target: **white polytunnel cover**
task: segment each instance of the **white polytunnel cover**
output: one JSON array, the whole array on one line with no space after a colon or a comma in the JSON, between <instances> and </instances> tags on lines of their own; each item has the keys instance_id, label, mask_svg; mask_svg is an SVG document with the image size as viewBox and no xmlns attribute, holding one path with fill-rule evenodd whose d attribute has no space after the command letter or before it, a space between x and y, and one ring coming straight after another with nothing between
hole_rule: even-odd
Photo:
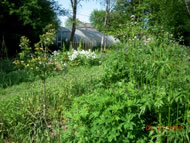
<instances>
[{"instance_id":1,"label":"white polytunnel cover","mask_svg":"<svg viewBox=\"0 0 190 143\"><path fill-rule=\"evenodd\" d=\"M74 37L74 41L73 42L79 43L80 41L86 43L92 43L90 44L94 47L100 46L101 45L101 41L103 34L100 32L98 32L94 30L78 29L76 29ZM67 42L68 41L69 41L71 34L71 30L73 29L69 28L62 27L58 29L57 38L57 43L59 46L59 42L61 47L63 41ZM110 46L115 44L121 41L119 41L119 40L110 35L105 35L105 38L106 46Z\"/></svg>"}]
</instances>

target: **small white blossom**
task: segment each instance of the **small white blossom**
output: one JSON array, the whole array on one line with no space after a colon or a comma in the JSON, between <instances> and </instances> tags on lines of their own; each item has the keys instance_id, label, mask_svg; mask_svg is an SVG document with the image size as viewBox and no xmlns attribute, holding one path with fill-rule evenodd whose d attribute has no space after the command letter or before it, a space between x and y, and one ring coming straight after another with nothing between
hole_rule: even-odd
<instances>
[{"instance_id":1,"label":"small white blossom","mask_svg":"<svg viewBox=\"0 0 190 143\"><path fill-rule=\"evenodd\" d=\"M135 19L135 15L131 15L132 20L134 17Z\"/></svg>"},{"instance_id":2,"label":"small white blossom","mask_svg":"<svg viewBox=\"0 0 190 143\"><path fill-rule=\"evenodd\" d=\"M56 52L55 50L53 53L53 56L57 56L58 54L57 50Z\"/></svg>"},{"instance_id":3,"label":"small white blossom","mask_svg":"<svg viewBox=\"0 0 190 143\"><path fill-rule=\"evenodd\" d=\"M79 51L74 50L72 53L69 53L69 60L72 61L76 59L77 58L79 57L77 56L83 56L87 58L88 59L94 59L98 58L95 52L93 52L89 49L88 51L83 50Z\"/></svg>"}]
</instances>

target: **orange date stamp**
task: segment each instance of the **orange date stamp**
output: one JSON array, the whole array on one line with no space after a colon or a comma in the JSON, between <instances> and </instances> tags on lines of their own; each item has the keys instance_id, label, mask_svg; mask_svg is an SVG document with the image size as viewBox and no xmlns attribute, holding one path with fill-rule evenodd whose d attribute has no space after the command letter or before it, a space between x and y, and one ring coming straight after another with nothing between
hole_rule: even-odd
<instances>
[{"instance_id":1,"label":"orange date stamp","mask_svg":"<svg viewBox=\"0 0 190 143\"><path fill-rule=\"evenodd\" d=\"M156 127L154 126L149 125L147 126L146 126L145 130L147 131L151 131L156 129L158 131L162 131L166 130L171 131L182 131L183 130L183 126L180 125L168 126L167 127L162 125L161 127L160 125Z\"/></svg>"}]
</instances>

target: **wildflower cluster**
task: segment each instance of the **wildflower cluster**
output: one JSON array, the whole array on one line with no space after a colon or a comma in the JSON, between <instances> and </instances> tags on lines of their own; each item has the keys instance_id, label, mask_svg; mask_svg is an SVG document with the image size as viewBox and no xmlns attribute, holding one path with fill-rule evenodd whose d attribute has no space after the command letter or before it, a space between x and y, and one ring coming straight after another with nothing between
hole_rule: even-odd
<instances>
[{"instance_id":1,"label":"wildflower cluster","mask_svg":"<svg viewBox=\"0 0 190 143\"><path fill-rule=\"evenodd\" d=\"M62 64L65 68L66 65L74 66L83 65L94 65L100 63L99 59L100 59L98 55L94 52L90 50L87 51L83 50L71 50L67 52L61 51L55 51L52 53L51 60L55 60L55 61L60 63L61 66Z\"/></svg>"},{"instance_id":2,"label":"wildflower cluster","mask_svg":"<svg viewBox=\"0 0 190 143\"><path fill-rule=\"evenodd\" d=\"M91 50L86 51L84 50L73 50L69 52L68 53L68 57L70 65L74 66L75 65L95 65L99 63L100 63L99 60L99 58L96 53L91 51Z\"/></svg>"},{"instance_id":3,"label":"wildflower cluster","mask_svg":"<svg viewBox=\"0 0 190 143\"><path fill-rule=\"evenodd\" d=\"M74 50L70 53L69 54L69 60L72 61L82 56L83 57L87 58L88 59L97 59L98 57L95 52L93 52L90 50L86 51L84 50L80 51Z\"/></svg>"}]
</instances>

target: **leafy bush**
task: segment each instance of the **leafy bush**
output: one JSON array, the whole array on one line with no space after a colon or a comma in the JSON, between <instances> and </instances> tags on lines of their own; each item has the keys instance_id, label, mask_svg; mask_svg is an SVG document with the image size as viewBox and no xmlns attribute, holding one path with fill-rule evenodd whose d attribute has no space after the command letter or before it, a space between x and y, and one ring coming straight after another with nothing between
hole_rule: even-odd
<instances>
[{"instance_id":1,"label":"leafy bush","mask_svg":"<svg viewBox=\"0 0 190 143\"><path fill-rule=\"evenodd\" d=\"M104 67L104 76L102 78L101 82L103 82L103 83L107 88L107 86L111 86L113 84L118 81L129 81L129 66L127 61L127 57L126 53L122 52L116 52L112 53L109 57L108 55L107 59L103 65Z\"/></svg>"},{"instance_id":2,"label":"leafy bush","mask_svg":"<svg viewBox=\"0 0 190 143\"><path fill-rule=\"evenodd\" d=\"M11 59L1 59L0 62L0 88L6 88L10 86L12 86L18 84L22 82L34 81L35 80L34 76L33 76L30 74L22 70L16 70L14 64L13 64Z\"/></svg>"},{"instance_id":3,"label":"leafy bush","mask_svg":"<svg viewBox=\"0 0 190 143\"><path fill-rule=\"evenodd\" d=\"M68 129L63 138L65 142L149 142L189 142L190 131L189 128L190 124L188 120L189 114L189 106L190 102L188 94L190 90L188 86L190 79L190 64L188 55L190 51L185 47L180 45L169 38L168 33L163 33L163 38L159 38L150 34L152 40L134 39L129 42L118 52L111 55L104 65L105 69L104 75L99 84L101 88L94 91L90 94L82 96L75 100L69 115ZM174 125L179 126L183 126L183 131L171 131L166 128ZM155 127L153 131L145 131L145 128L150 125ZM164 126L165 131L157 130L158 126ZM127 117L131 117L128 121ZM127 127L123 127L126 123ZM141 129L138 131L134 129Z\"/></svg>"},{"instance_id":4,"label":"leafy bush","mask_svg":"<svg viewBox=\"0 0 190 143\"><path fill-rule=\"evenodd\" d=\"M6 88L10 86L18 84L22 82L34 81L35 79L32 75L27 73L24 71L13 71L8 73L2 72L0 72L0 87L2 88Z\"/></svg>"},{"instance_id":5,"label":"leafy bush","mask_svg":"<svg viewBox=\"0 0 190 143\"><path fill-rule=\"evenodd\" d=\"M125 84L121 82L115 84L112 89L105 89L101 88L96 90L91 94L87 94L80 97L75 100L72 107L71 111L67 114L69 122L68 123L68 130L63 133L63 142L69 142L84 143L88 142L95 143L122 142L126 143L127 142L141 142L142 140L146 141L147 137L146 136L145 128L145 124L139 115L141 105L139 101L137 100L138 96L138 90L134 88L133 83ZM129 93L125 91L129 91Z\"/></svg>"}]
</instances>

